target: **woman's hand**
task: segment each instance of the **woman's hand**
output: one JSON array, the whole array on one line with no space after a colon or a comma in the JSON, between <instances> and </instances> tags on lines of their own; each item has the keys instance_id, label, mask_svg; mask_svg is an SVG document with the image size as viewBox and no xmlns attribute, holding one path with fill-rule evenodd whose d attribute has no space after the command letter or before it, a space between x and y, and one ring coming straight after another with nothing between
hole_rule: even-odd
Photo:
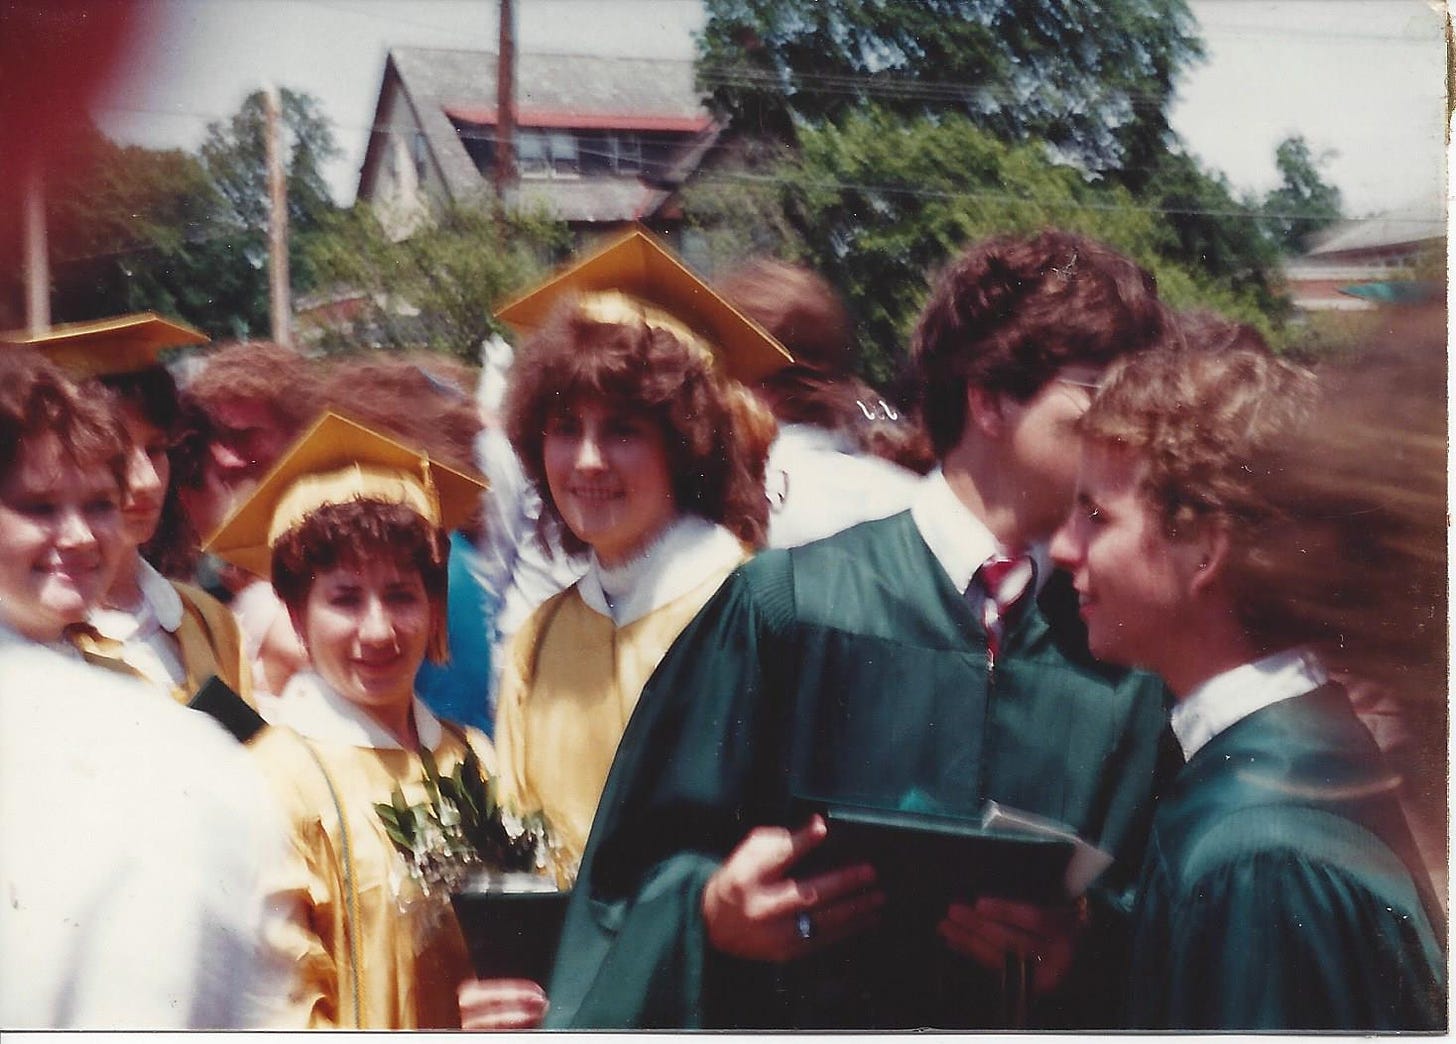
<instances>
[{"instance_id":1,"label":"woman's hand","mask_svg":"<svg viewBox=\"0 0 1456 1044\"><path fill-rule=\"evenodd\" d=\"M466 1030L528 1030L540 1027L548 1007L548 1001L544 989L533 981L521 979L496 979L486 980L472 979L459 984L458 996L462 1028Z\"/></svg>"},{"instance_id":2,"label":"woman's hand","mask_svg":"<svg viewBox=\"0 0 1456 1044\"><path fill-rule=\"evenodd\" d=\"M787 876L794 866L828 836L825 821L817 815L796 832L776 827L759 827L750 832L708 882L704 892L702 910L710 943L720 951L736 957L766 961L787 961L862 932L876 921L885 896L874 888L874 868L861 863L799 881Z\"/></svg>"},{"instance_id":3,"label":"woman's hand","mask_svg":"<svg viewBox=\"0 0 1456 1044\"><path fill-rule=\"evenodd\" d=\"M1029 962L1033 993L1044 993L1058 988L1070 967L1085 923L1077 906L1040 907L1010 900L982 897L972 905L952 904L938 927L938 933L950 948L973 959L989 970L1000 973L1005 966L1006 955L1011 954Z\"/></svg>"}]
</instances>

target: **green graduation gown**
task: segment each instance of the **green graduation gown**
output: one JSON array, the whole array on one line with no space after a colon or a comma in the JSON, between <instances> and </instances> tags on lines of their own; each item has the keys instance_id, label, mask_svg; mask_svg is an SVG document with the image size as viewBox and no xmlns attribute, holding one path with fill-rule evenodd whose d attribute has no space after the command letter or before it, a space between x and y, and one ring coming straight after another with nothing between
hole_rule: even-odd
<instances>
[{"instance_id":1,"label":"green graduation gown","mask_svg":"<svg viewBox=\"0 0 1456 1044\"><path fill-rule=\"evenodd\" d=\"M1444 921L1421 864L1379 752L1338 686L1329 686L1265 707L1227 729L1197 751L1165 795L1157 811L1138 898L1129 1008L1132 1027L1161 1030L1433 1030L1445 1028Z\"/></svg>"},{"instance_id":2,"label":"green graduation gown","mask_svg":"<svg viewBox=\"0 0 1456 1044\"><path fill-rule=\"evenodd\" d=\"M1070 584L1056 576L1011 626L993 672L988 669L983 628L947 577L907 512L793 550L766 552L734 573L678 640L644 690L606 785L573 898L550 988L549 1027L981 1027L997 1025L998 984L971 962L948 951L930 929L894 923L807 960L781 965L735 961L709 949L699 907L705 881L749 830L760 824L798 825L794 794L977 818L986 798L1061 820L1119 858L1105 879L1130 896L1151 816L1151 796L1165 732L1161 684L1097 664L1087 654ZM1112 933L1092 932L1069 990L1034 1005L1043 1025L1103 1025L1116 1005L1125 960L1111 955Z\"/></svg>"}]
</instances>

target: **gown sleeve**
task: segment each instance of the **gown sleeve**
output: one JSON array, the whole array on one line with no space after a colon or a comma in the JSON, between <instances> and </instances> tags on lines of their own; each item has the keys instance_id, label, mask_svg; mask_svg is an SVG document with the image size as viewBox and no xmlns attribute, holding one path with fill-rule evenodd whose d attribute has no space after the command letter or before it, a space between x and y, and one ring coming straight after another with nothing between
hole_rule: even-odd
<instances>
[{"instance_id":1,"label":"gown sleeve","mask_svg":"<svg viewBox=\"0 0 1456 1044\"><path fill-rule=\"evenodd\" d=\"M296 969L289 1004L289 1024L325 1029L354 1025L352 1014L340 1011L342 971L333 955L340 941L330 926L343 923L342 912L337 909L339 889L330 854L332 847L317 815L315 802L328 802L328 795L308 795L299 782L312 779L318 770L312 763L303 764L299 741L284 729L268 728L248 748L272 783L288 829L288 844L269 875L269 891L273 904L284 915L270 929L270 944Z\"/></svg>"},{"instance_id":2,"label":"gown sleeve","mask_svg":"<svg viewBox=\"0 0 1456 1044\"><path fill-rule=\"evenodd\" d=\"M1344 818L1308 809L1273 816L1253 814L1234 817L1202 842L1189 883L1170 910L1166 1015L1169 1028L1195 1030L1341 1030L1347 1032L1438 1029L1444 1027L1444 958L1408 870L1396 855L1377 838Z\"/></svg>"},{"instance_id":3,"label":"gown sleeve","mask_svg":"<svg viewBox=\"0 0 1456 1044\"><path fill-rule=\"evenodd\" d=\"M789 735L781 685L770 675L784 661L775 621L787 619L791 600L786 557L762 556L747 568L762 576L772 568L776 583L749 585L744 569L734 572L677 641L647 685L625 733L603 795L568 912L549 993L548 1027L715 1027L763 1024L770 969L710 953L701 914L701 896L706 883L751 824L774 819L774 794L784 791L776 738ZM733 983L733 1005L720 1005L722 985Z\"/></svg>"}]
</instances>

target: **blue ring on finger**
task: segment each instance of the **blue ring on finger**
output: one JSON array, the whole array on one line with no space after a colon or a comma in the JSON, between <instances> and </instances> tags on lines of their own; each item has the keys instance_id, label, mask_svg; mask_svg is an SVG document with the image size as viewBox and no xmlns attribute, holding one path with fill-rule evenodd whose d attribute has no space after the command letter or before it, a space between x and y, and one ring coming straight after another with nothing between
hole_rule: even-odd
<instances>
[{"instance_id":1,"label":"blue ring on finger","mask_svg":"<svg viewBox=\"0 0 1456 1044\"><path fill-rule=\"evenodd\" d=\"M795 922L795 929L798 939L806 942L811 940L814 936L814 923L808 911L802 911L797 916Z\"/></svg>"}]
</instances>

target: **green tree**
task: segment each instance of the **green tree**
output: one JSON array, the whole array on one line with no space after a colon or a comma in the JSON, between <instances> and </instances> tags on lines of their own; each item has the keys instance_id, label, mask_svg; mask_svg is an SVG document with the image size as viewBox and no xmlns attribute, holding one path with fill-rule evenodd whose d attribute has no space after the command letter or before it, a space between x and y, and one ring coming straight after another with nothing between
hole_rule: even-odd
<instances>
[{"instance_id":1,"label":"green tree","mask_svg":"<svg viewBox=\"0 0 1456 1044\"><path fill-rule=\"evenodd\" d=\"M1343 216L1340 190L1323 179L1321 169L1334 154L1327 150L1315 156L1302 134L1285 138L1276 148L1276 166L1281 177L1281 186L1267 194L1264 205L1273 233L1285 251L1291 254L1301 253L1313 234L1339 221Z\"/></svg>"},{"instance_id":2,"label":"green tree","mask_svg":"<svg viewBox=\"0 0 1456 1044\"><path fill-rule=\"evenodd\" d=\"M1268 331L1271 326L1253 286L1185 261L1158 208L1142 204L1123 186L1090 182L1074 169L1052 163L1038 145L1009 145L962 116L906 118L872 105L846 114L840 122L802 130L798 154L758 168L723 169L706 175L684 195L688 223L721 251L718 264L733 260L734 250L768 248L812 265L843 293L857 324L862 375L879 384L892 379L902 365L904 344L936 270L971 240L1005 232L1031 232L1054 225L1096 237L1129 254L1156 274L1164 297L1176 307L1207 306Z\"/></svg>"},{"instance_id":3,"label":"green tree","mask_svg":"<svg viewBox=\"0 0 1456 1044\"><path fill-rule=\"evenodd\" d=\"M1274 320L1283 320L1289 308L1279 288L1278 267L1281 255L1277 241L1268 233L1263 205L1249 194L1238 194L1221 172L1207 170L1182 149L1171 149L1159 156L1137 198L1140 204L1161 214L1159 254L1255 302L1262 313Z\"/></svg>"},{"instance_id":4,"label":"green tree","mask_svg":"<svg viewBox=\"0 0 1456 1044\"><path fill-rule=\"evenodd\" d=\"M77 135L63 162L56 165L47 185L47 222L53 281L52 313L58 321L92 318L148 308L197 322L228 297L215 277L217 264L225 259L225 244L212 238L221 201L196 157L180 150L153 150L115 145L91 127Z\"/></svg>"},{"instance_id":5,"label":"green tree","mask_svg":"<svg viewBox=\"0 0 1456 1044\"><path fill-rule=\"evenodd\" d=\"M180 317L216 337L260 336L269 330L267 254L268 198L264 151L262 94L254 93L231 118L211 124L199 153L117 146L93 129L79 135L47 185L48 221L54 279L53 316L58 322L149 309ZM290 266L294 293L306 292L314 283L305 242L329 221L334 210L320 166L338 152L330 127L310 95L281 91L290 218Z\"/></svg>"},{"instance_id":6,"label":"green tree","mask_svg":"<svg viewBox=\"0 0 1456 1044\"><path fill-rule=\"evenodd\" d=\"M959 112L1008 141L1041 140L1066 159L1093 170L1140 169L1170 136L1166 116L1178 71L1203 53L1186 0L1102 0L1096 4L1061 0L718 0L706 0L708 19L699 41L698 81L715 107L732 118L739 130L792 142L798 124L833 121L870 100L904 117Z\"/></svg>"},{"instance_id":7,"label":"green tree","mask_svg":"<svg viewBox=\"0 0 1456 1044\"><path fill-rule=\"evenodd\" d=\"M341 213L308 242L308 262L322 285L361 295L363 312L347 324L321 331L319 345L329 352L371 347L428 347L475 363L481 341L507 329L494 318L494 311L508 296L535 281L569 248L570 235L564 224L536 214L516 214L500 222L489 209L460 206L445 211L403 240L391 240L366 204Z\"/></svg>"},{"instance_id":8,"label":"green tree","mask_svg":"<svg viewBox=\"0 0 1456 1044\"><path fill-rule=\"evenodd\" d=\"M214 235L228 243L225 283L238 292L227 314L212 320L213 330L233 336L258 335L269 329L267 235L270 204L267 180L265 103L262 91L252 93L229 119L211 123L197 157L222 203L214 219ZM313 96L283 88L279 90L281 134L289 215L290 278L294 295L308 292L316 283L309 261L308 239L327 225L335 209L321 167L339 153L330 124Z\"/></svg>"}]
</instances>

